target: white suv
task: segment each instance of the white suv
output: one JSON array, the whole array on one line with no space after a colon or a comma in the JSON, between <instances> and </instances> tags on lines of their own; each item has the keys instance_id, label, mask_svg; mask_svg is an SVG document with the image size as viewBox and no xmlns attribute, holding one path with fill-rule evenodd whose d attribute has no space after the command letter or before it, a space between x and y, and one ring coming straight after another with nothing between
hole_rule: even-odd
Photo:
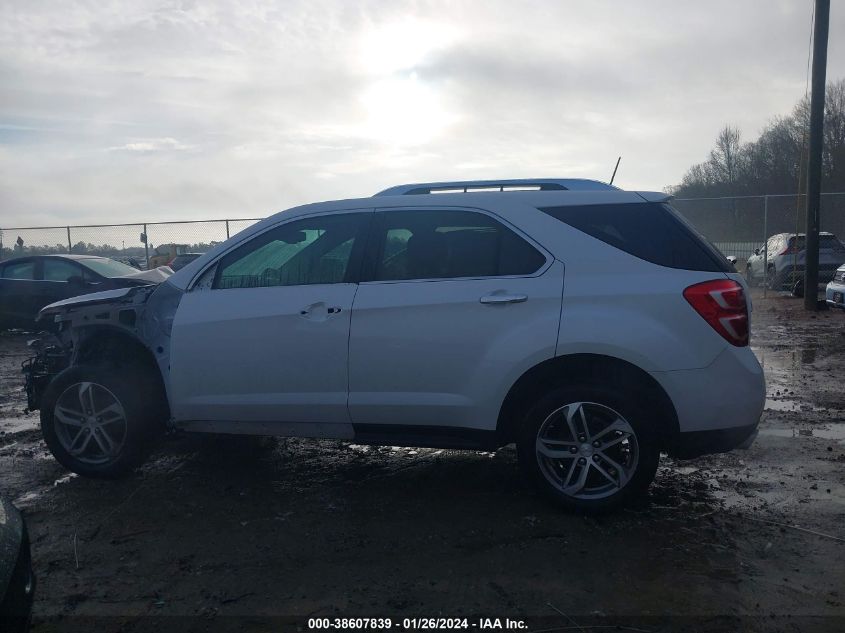
<instances>
[{"instance_id":1,"label":"white suv","mask_svg":"<svg viewBox=\"0 0 845 633\"><path fill-rule=\"evenodd\" d=\"M654 476L661 450L685 458L751 443L764 402L764 373L748 346L749 306L743 278L668 205L665 193L628 192L588 180L514 180L418 184L395 187L371 198L306 205L274 215L219 245L159 285L103 292L53 304L42 311L61 325L57 340L41 340L39 354L25 367L30 408L40 408L44 438L58 460L73 471L88 476L115 476L138 464L156 432L167 427L189 431L347 439L358 443L491 450L515 442L523 469L545 494L567 506L587 510L607 509L646 489Z\"/></svg>"}]
</instances>

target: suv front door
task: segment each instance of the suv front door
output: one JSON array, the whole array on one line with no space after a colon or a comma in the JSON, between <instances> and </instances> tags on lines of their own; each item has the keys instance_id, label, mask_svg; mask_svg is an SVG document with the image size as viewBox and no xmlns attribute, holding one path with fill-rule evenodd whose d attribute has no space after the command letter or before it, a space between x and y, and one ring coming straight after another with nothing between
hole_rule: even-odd
<instances>
[{"instance_id":1,"label":"suv front door","mask_svg":"<svg viewBox=\"0 0 845 633\"><path fill-rule=\"evenodd\" d=\"M213 271L208 271L197 284L182 297L174 319L171 348L171 396L176 421L185 429L196 421L204 430L225 429L227 424L252 422L262 425L254 432L341 437L349 434L337 425L350 424L347 408L348 368L347 362L350 313L357 284L363 240L373 210L326 214L293 220L265 231L219 258ZM233 430L247 432L244 425ZM208 422L221 423L210 427Z\"/></svg>"},{"instance_id":2,"label":"suv front door","mask_svg":"<svg viewBox=\"0 0 845 633\"><path fill-rule=\"evenodd\" d=\"M357 434L382 433L444 433L454 437L455 428L494 431L503 395L525 369L554 355L562 303L563 265L491 214L474 210L438 208L377 209L367 253L366 280L361 283L354 302L350 338L350 379L349 410Z\"/></svg>"}]
</instances>

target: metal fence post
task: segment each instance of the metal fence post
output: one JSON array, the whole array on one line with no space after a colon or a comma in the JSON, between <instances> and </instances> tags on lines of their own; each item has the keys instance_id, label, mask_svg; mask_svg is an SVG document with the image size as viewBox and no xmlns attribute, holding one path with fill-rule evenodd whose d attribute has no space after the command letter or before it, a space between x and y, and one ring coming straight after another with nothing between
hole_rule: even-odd
<instances>
[{"instance_id":1,"label":"metal fence post","mask_svg":"<svg viewBox=\"0 0 845 633\"><path fill-rule=\"evenodd\" d=\"M763 277L764 281L763 285L764 293L764 298L767 297L768 273L768 252L767 248L768 232L768 205L769 195L764 195L764 207L763 230L764 260Z\"/></svg>"},{"instance_id":2,"label":"metal fence post","mask_svg":"<svg viewBox=\"0 0 845 633\"><path fill-rule=\"evenodd\" d=\"M67 231L68 249L68 254L72 254L72 244L71 237L70 226L66 226Z\"/></svg>"},{"instance_id":3,"label":"metal fence post","mask_svg":"<svg viewBox=\"0 0 845 633\"><path fill-rule=\"evenodd\" d=\"M150 262L148 248L148 244L149 240L147 232L147 226L146 222L143 226L143 231L145 239L144 240L145 255L146 263L146 269L149 270L149 264Z\"/></svg>"},{"instance_id":4,"label":"metal fence post","mask_svg":"<svg viewBox=\"0 0 845 633\"><path fill-rule=\"evenodd\" d=\"M227 240L228 240L230 236L229 227L229 219L225 220L226 232L226 236Z\"/></svg>"}]
</instances>

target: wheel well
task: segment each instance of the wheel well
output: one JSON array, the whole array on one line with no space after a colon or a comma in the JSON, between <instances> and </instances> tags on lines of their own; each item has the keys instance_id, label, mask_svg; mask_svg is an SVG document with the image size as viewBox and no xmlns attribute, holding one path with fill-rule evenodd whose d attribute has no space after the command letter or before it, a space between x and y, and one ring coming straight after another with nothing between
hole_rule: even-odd
<instances>
[{"instance_id":1,"label":"wheel well","mask_svg":"<svg viewBox=\"0 0 845 633\"><path fill-rule=\"evenodd\" d=\"M613 357L591 354L574 354L552 358L537 365L524 373L510 389L502 405L497 425L498 443L502 445L515 441L519 425L533 403L550 390L564 385L574 380L619 387L639 395L657 407L659 423L659 434L661 447L668 446L679 431L676 411L669 397L656 380L642 369L626 361Z\"/></svg>"},{"instance_id":2,"label":"wheel well","mask_svg":"<svg viewBox=\"0 0 845 633\"><path fill-rule=\"evenodd\" d=\"M139 340L128 332L109 326L87 327L79 333L73 364L103 364L116 370L131 370L139 381L139 388L152 390L150 396L159 398L169 417L169 407L160 369L151 351Z\"/></svg>"}]
</instances>

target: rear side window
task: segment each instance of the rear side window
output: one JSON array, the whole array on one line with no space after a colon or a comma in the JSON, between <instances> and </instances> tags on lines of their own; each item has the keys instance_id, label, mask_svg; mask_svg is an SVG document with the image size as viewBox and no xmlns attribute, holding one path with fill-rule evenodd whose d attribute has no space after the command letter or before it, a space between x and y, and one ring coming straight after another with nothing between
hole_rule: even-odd
<instances>
[{"instance_id":1,"label":"rear side window","mask_svg":"<svg viewBox=\"0 0 845 633\"><path fill-rule=\"evenodd\" d=\"M470 278L534 274L546 261L546 257L522 238L493 218L477 212L448 210L383 211L378 239L379 253L374 279L379 281L400 280Z\"/></svg>"},{"instance_id":2,"label":"rear side window","mask_svg":"<svg viewBox=\"0 0 845 633\"><path fill-rule=\"evenodd\" d=\"M668 205L660 203L633 203L578 206L547 207L540 210L593 237L644 260L663 266L679 269L719 272L734 272L724 256Z\"/></svg>"},{"instance_id":3,"label":"rear side window","mask_svg":"<svg viewBox=\"0 0 845 633\"><path fill-rule=\"evenodd\" d=\"M33 280L34 276L35 266L33 261L29 261L25 262L19 262L6 264L2 269L2 278L22 280Z\"/></svg>"}]
</instances>

